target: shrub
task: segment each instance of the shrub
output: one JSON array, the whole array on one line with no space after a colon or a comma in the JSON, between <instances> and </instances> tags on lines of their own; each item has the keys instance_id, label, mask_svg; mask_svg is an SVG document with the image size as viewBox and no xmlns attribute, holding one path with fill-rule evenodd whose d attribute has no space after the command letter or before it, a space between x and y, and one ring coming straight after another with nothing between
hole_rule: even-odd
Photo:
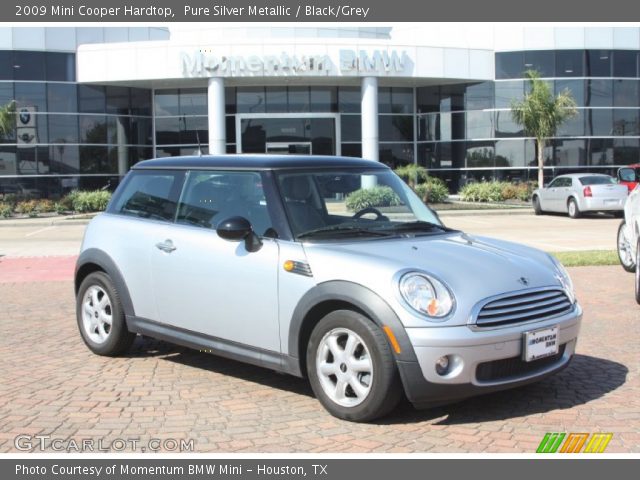
<instances>
[{"instance_id":1,"label":"shrub","mask_svg":"<svg viewBox=\"0 0 640 480\"><path fill-rule=\"evenodd\" d=\"M404 180L408 184L412 187L418 183L422 180L426 180L428 178L428 174L427 169L423 167L413 163L396 168L394 172Z\"/></svg>"},{"instance_id":2,"label":"shrub","mask_svg":"<svg viewBox=\"0 0 640 480\"><path fill-rule=\"evenodd\" d=\"M60 215L71 209L65 207L65 205L62 203L62 199L60 202L56 202L54 205L54 211L58 214Z\"/></svg>"},{"instance_id":3,"label":"shrub","mask_svg":"<svg viewBox=\"0 0 640 480\"><path fill-rule=\"evenodd\" d=\"M476 202L498 202L503 200L502 192L503 184L502 182L482 182L478 183L473 183L465 185L460 191L460 196L463 201Z\"/></svg>"},{"instance_id":4,"label":"shrub","mask_svg":"<svg viewBox=\"0 0 640 480\"><path fill-rule=\"evenodd\" d=\"M41 199L37 201L37 211L41 213L47 213L52 212L56 209L54 209L54 204L51 200L45 199Z\"/></svg>"},{"instance_id":5,"label":"shrub","mask_svg":"<svg viewBox=\"0 0 640 480\"><path fill-rule=\"evenodd\" d=\"M387 186L375 186L375 187L356 190L347 196L346 201L346 206L348 210L356 212L365 208L372 207L382 207L400 205L400 200L393 190Z\"/></svg>"},{"instance_id":6,"label":"shrub","mask_svg":"<svg viewBox=\"0 0 640 480\"><path fill-rule=\"evenodd\" d=\"M3 203L0 203L0 215L4 218L8 218L12 216L14 208L11 204L5 202L1 202Z\"/></svg>"},{"instance_id":7,"label":"shrub","mask_svg":"<svg viewBox=\"0 0 640 480\"><path fill-rule=\"evenodd\" d=\"M6 194L3 199L3 203L6 204L11 205L14 209L16 205L18 200L17 201L17 196L14 194Z\"/></svg>"},{"instance_id":8,"label":"shrub","mask_svg":"<svg viewBox=\"0 0 640 480\"><path fill-rule=\"evenodd\" d=\"M425 183L417 185L414 189L417 195L426 203L443 203L448 197L449 192L446 186L442 180L433 178L434 182L430 176L430 179Z\"/></svg>"},{"instance_id":9,"label":"shrub","mask_svg":"<svg viewBox=\"0 0 640 480\"><path fill-rule=\"evenodd\" d=\"M519 193L521 189L520 185L517 185L509 183L504 183L502 186L501 192L503 200L509 200L517 198Z\"/></svg>"},{"instance_id":10,"label":"shrub","mask_svg":"<svg viewBox=\"0 0 640 480\"><path fill-rule=\"evenodd\" d=\"M28 215L30 217L36 217L38 213L38 202L35 200L25 200L27 201L22 201L17 204L15 209L16 213Z\"/></svg>"},{"instance_id":11,"label":"shrub","mask_svg":"<svg viewBox=\"0 0 640 480\"><path fill-rule=\"evenodd\" d=\"M521 184L521 188L518 191L516 199L526 202L528 202L531 198L533 190L535 189L531 183L526 183L528 184Z\"/></svg>"},{"instance_id":12,"label":"shrub","mask_svg":"<svg viewBox=\"0 0 640 480\"><path fill-rule=\"evenodd\" d=\"M95 191L77 191L71 192L68 196L72 205L72 209L81 213L101 211L105 210L111 197L111 192L100 190Z\"/></svg>"}]
</instances>

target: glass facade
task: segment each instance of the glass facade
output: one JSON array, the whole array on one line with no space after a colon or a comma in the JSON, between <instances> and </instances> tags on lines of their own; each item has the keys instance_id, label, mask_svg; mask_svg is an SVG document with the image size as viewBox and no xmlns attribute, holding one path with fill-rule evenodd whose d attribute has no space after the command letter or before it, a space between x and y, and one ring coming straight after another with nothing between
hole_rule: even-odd
<instances>
[{"instance_id":1,"label":"glass facade","mask_svg":"<svg viewBox=\"0 0 640 480\"><path fill-rule=\"evenodd\" d=\"M640 51L622 50L533 50L495 53L495 81L416 88L417 162L446 180L453 192L470 180L491 179L533 180L537 178L535 144L511 118L510 104L522 100L528 88L525 72L531 69L539 71L554 93L569 91L578 105L577 115L563 124L544 152L549 178L558 174L581 170L612 174L621 166L640 161L640 150L635 149L640 141Z\"/></svg>"},{"instance_id":2,"label":"glass facade","mask_svg":"<svg viewBox=\"0 0 640 480\"><path fill-rule=\"evenodd\" d=\"M535 142L512 120L510 106L514 100L522 100L529 86L523 72L537 68L554 93L569 91L578 105L578 114L561 126L544 151L549 176L580 169L612 174L619 167L640 161L640 51L632 50L532 50L495 53L495 81L445 83L434 79L425 79L429 86L408 87L388 86L392 78L378 87L379 160L393 167L416 162L447 181L452 192L471 180L488 179L528 180L537 178ZM15 131L0 133L0 193L23 193L54 198L74 188L114 187L125 172L139 160L154 157L209 153L207 87L190 88L185 78L184 88L135 88L127 86L77 84L75 52L2 50L0 54L0 106L15 102L18 112ZM225 80L226 152L231 153L306 153L360 157L362 153L361 87L356 79L343 80L337 85L278 85L255 78L252 85L233 86L234 79Z\"/></svg>"},{"instance_id":3,"label":"glass facade","mask_svg":"<svg viewBox=\"0 0 640 480\"><path fill-rule=\"evenodd\" d=\"M90 189L116 186L122 173L139 160L152 157L152 133L151 90L144 89L76 84L75 53L16 51L0 51L0 107L16 102L16 128L12 131L0 132L0 193L23 193L35 196L56 198L75 188Z\"/></svg>"},{"instance_id":4,"label":"glass facade","mask_svg":"<svg viewBox=\"0 0 640 480\"><path fill-rule=\"evenodd\" d=\"M253 87L229 87L225 88L227 153L260 153L281 152L282 145L291 145L291 153L298 152L301 145L308 146L301 151L322 155L361 156L361 109L360 86L281 86ZM207 113L208 109L206 88L193 89L159 89L154 92L156 156L174 156L208 151ZM415 158L414 131L414 88L380 87L378 97L379 101L380 159L392 166L413 162Z\"/></svg>"}]
</instances>

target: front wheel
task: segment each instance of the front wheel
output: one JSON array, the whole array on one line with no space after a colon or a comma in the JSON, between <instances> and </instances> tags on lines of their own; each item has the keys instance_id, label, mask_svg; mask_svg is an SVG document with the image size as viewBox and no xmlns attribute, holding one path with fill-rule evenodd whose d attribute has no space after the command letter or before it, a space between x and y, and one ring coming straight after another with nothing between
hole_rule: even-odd
<instances>
[{"instance_id":1,"label":"front wheel","mask_svg":"<svg viewBox=\"0 0 640 480\"><path fill-rule=\"evenodd\" d=\"M78 291L76 302L76 310L77 322L82 339L92 352L104 356L115 356L125 352L129 348L136 335L128 331L120 299L111 279L105 272L95 272L88 275L83 281Z\"/></svg>"},{"instance_id":2,"label":"front wheel","mask_svg":"<svg viewBox=\"0 0 640 480\"><path fill-rule=\"evenodd\" d=\"M307 353L307 371L312 388L317 398L332 415L342 419L360 422L372 420L388 413L396 406L402 394L402 388L392 352L383 332L371 321L359 313L346 310L340 310L329 313L317 324L310 337Z\"/></svg>"},{"instance_id":3,"label":"front wheel","mask_svg":"<svg viewBox=\"0 0 640 480\"><path fill-rule=\"evenodd\" d=\"M581 213L576 200L572 197L568 202L568 213L571 218L575 219L580 217Z\"/></svg>"},{"instance_id":4,"label":"front wheel","mask_svg":"<svg viewBox=\"0 0 640 480\"><path fill-rule=\"evenodd\" d=\"M625 221L622 221L618 229L617 242L617 251L620 263L624 270L628 272L634 272L636 269L636 263L631 246L631 232Z\"/></svg>"}]
</instances>

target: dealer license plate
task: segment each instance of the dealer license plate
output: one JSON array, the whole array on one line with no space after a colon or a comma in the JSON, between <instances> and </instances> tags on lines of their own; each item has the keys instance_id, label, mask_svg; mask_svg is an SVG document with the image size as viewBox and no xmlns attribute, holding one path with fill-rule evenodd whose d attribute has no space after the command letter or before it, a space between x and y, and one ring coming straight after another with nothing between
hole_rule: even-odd
<instances>
[{"instance_id":1,"label":"dealer license plate","mask_svg":"<svg viewBox=\"0 0 640 480\"><path fill-rule=\"evenodd\" d=\"M557 354L559 350L558 337L559 330L557 326L524 333L524 346L523 350L524 354L524 360L528 362Z\"/></svg>"}]
</instances>

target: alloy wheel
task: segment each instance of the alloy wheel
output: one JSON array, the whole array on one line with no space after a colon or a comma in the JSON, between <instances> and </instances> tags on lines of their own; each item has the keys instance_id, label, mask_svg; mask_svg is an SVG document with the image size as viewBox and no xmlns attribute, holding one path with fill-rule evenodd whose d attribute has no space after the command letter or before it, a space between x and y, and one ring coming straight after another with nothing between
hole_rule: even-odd
<instances>
[{"instance_id":1,"label":"alloy wheel","mask_svg":"<svg viewBox=\"0 0 640 480\"><path fill-rule=\"evenodd\" d=\"M112 307L110 298L104 289L96 285L92 285L86 291L83 299L82 312L83 327L88 338L95 343L100 344L106 342L110 334L113 320L112 315Z\"/></svg>"},{"instance_id":2,"label":"alloy wheel","mask_svg":"<svg viewBox=\"0 0 640 480\"><path fill-rule=\"evenodd\" d=\"M325 334L318 347L316 358L316 369L318 378L325 394L334 402L345 407L353 407L362 403L370 393L374 374L372 359L367 346L361 337L351 330L344 328L336 328Z\"/></svg>"}]
</instances>

